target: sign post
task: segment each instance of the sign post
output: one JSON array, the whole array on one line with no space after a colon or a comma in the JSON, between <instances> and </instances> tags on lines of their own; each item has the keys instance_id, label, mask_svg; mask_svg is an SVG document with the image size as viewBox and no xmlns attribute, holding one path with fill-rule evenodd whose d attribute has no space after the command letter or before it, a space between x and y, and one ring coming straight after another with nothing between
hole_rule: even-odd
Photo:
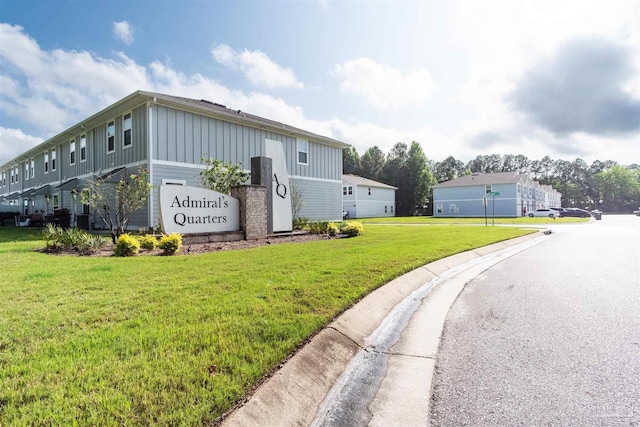
<instances>
[{"instance_id":1,"label":"sign post","mask_svg":"<svg viewBox=\"0 0 640 427\"><path fill-rule=\"evenodd\" d=\"M488 226L487 213L487 197L485 196L483 196L482 202L484 207L485 221L485 226Z\"/></svg>"}]
</instances>

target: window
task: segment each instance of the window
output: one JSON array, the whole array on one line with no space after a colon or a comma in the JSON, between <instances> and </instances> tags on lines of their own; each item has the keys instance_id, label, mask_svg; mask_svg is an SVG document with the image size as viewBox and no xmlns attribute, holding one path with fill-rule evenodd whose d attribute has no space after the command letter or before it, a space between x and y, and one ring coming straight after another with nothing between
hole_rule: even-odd
<instances>
[{"instance_id":1,"label":"window","mask_svg":"<svg viewBox=\"0 0 640 427\"><path fill-rule=\"evenodd\" d=\"M348 186L347 192L348 190L348 195L352 195L353 193L353 188L352 186Z\"/></svg>"},{"instance_id":2,"label":"window","mask_svg":"<svg viewBox=\"0 0 640 427\"><path fill-rule=\"evenodd\" d=\"M436 211L438 214L442 214L443 212L443 205L441 204L437 204L436 207Z\"/></svg>"},{"instance_id":3,"label":"window","mask_svg":"<svg viewBox=\"0 0 640 427\"><path fill-rule=\"evenodd\" d=\"M4 170L1 174L0 172L0 187L4 187L6 184L6 178Z\"/></svg>"},{"instance_id":4,"label":"window","mask_svg":"<svg viewBox=\"0 0 640 427\"><path fill-rule=\"evenodd\" d=\"M13 169L10 169L10 184L13 184L14 182L14 174Z\"/></svg>"},{"instance_id":5,"label":"window","mask_svg":"<svg viewBox=\"0 0 640 427\"><path fill-rule=\"evenodd\" d=\"M388 207L389 206L385 205L385 209L384 210L385 214L388 213Z\"/></svg>"},{"instance_id":6,"label":"window","mask_svg":"<svg viewBox=\"0 0 640 427\"><path fill-rule=\"evenodd\" d=\"M131 132L132 126L131 113L128 113L123 116L123 147L126 148L131 146L132 145Z\"/></svg>"},{"instance_id":7,"label":"window","mask_svg":"<svg viewBox=\"0 0 640 427\"><path fill-rule=\"evenodd\" d=\"M490 185L486 185L485 188L485 194L491 194L492 192L492 186Z\"/></svg>"},{"instance_id":8,"label":"window","mask_svg":"<svg viewBox=\"0 0 640 427\"><path fill-rule=\"evenodd\" d=\"M521 194L521 185L519 184L517 184L517 194Z\"/></svg>"},{"instance_id":9,"label":"window","mask_svg":"<svg viewBox=\"0 0 640 427\"><path fill-rule=\"evenodd\" d=\"M345 186L343 186L343 196L347 195L347 187Z\"/></svg>"},{"instance_id":10,"label":"window","mask_svg":"<svg viewBox=\"0 0 640 427\"><path fill-rule=\"evenodd\" d=\"M76 153L76 149L75 140L71 140L70 143L70 164L73 165L76 163L76 156L75 158Z\"/></svg>"},{"instance_id":11,"label":"window","mask_svg":"<svg viewBox=\"0 0 640 427\"><path fill-rule=\"evenodd\" d=\"M457 205L455 204L450 204L450 213L454 213L458 211Z\"/></svg>"},{"instance_id":12,"label":"window","mask_svg":"<svg viewBox=\"0 0 640 427\"><path fill-rule=\"evenodd\" d=\"M24 179L25 181L28 180L30 175L29 170L29 161L26 161L24 165Z\"/></svg>"},{"instance_id":13,"label":"window","mask_svg":"<svg viewBox=\"0 0 640 427\"><path fill-rule=\"evenodd\" d=\"M15 172L14 170L15 178L15 183L18 183L19 181L19 167L17 166L15 166Z\"/></svg>"},{"instance_id":14,"label":"window","mask_svg":"<svg viewBox=\"0 0 640 427\"><path fill-rule=\"evenodd\" d=\"M54 194L53 197L53 209L55 210L59 209L59 196L58 194Z\"/></svg>"},{"instance_id":15,"label":"window","mask_svg":"<svg viewBox=\"0 0 640 427\"><path fill-rule=\"evenodd\" d=\"M298 139L297 141L298 163L299 164L307 165L308 163L308 141L302 139Z\"/></svg>"},{"instance_id":16,"label":"window","mask_svg":"<svg viewBox=\"0 0 640 427\"><path fill-rule=\"evenodd\" d=\"M111 152L115 151L115 123L116 122L112 121L107 124L107 152Z\"/></svg>"},{"instance_id":17,"label":"window","mask_svg":"<svg viewBox=\"0 0 640 427\"><path fill-rule=\"evenodd\" d=\"M49 156L48 152L45 152L44 155L44 172L46 175L49 171Z\"/></svg>"},{"instance_id":18,"label":"window","mask_svg":"<svg viewBox=\"0 0 640 427\"><path fill-rule=\"evenodd\" d=\"M56 170L56 151L54 148L51 152L51 170L54 171Z\"/></svg>"},{"instance_id":19,"label":"window","mask_svg":"<svg viewBox=\"0 0 640 427\"><path fill-rule=\"evenodd\" d=\"M30 160L31 178L34 178L35 176L35 161L33 158L31 159Z\"/></svg>"},{"instance_id":20,"label":"window","mask_svg":"<svg viewBox=\"0 0 640 427\"><path fill-rule=\"evenodd\" d=\"M394 207L392 204L390 207L390 213L393 213L394 211Z\"/></svg>"},{"instance_id":21,"label":"window","mask_svg":"<svg viewBox=\"0 0 640 427\"><path fill-rule=\"evenodd\" d=\"M371 189L369 186L368 190L368 194L370 197L371 193Z\"/></svg>"},{"instance_id":22,"label":"window","mask_svg":"<svg viewBox=\"0 0 640 427\"><path fill-rule=\"evenodd\" d=\"M80 140L80 161L82 162L86 161L86 135L81 135Z\"/></svg>"}]
</instances>

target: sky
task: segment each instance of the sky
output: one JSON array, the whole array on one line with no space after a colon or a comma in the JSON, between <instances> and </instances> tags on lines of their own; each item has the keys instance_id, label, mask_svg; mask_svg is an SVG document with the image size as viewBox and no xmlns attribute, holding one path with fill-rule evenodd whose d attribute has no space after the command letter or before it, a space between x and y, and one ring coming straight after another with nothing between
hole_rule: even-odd
<instances>
[{"instance_id":1,"label":"sky","mask_svg":"<svg viewBox=\"0 0 640 427\"><path fill-rule=\"evenodd\" d=\"M314 0L194 1L0 0L0 165L137 90L208 100L353 144L360 154L376 145L386 154L396 142L419 142L428 158L438 163L450 155L465 163L481 154L522 154L531 159L612 160L624 165L640 164L640 0L559 0L353 1Z\"/></svg>"}]
</instances>

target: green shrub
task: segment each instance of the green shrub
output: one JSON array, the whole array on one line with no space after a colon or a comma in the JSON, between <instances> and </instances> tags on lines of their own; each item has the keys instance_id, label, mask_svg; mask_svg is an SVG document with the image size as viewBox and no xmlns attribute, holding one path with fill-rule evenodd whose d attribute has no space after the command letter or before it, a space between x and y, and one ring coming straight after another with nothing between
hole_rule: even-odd
<instances>
[{"instance_id":1,"label":"green shrub","mask_svg":"<svg viewBox=\"0 0 640 427\"><path fill-rule=\"evenodd\" d=\"M339 233L339 227L333 222L329 222L327 225L326 229L327 233L331 236L334 236Z\"/></svg>"},{"instance_id":2,"label":"green shrub","mask_svg":"<svg viewBox=\"0 0 640 427\"><path fill-rule=\"evenodd\" d=\"M308 218L304 217L298 217L300 218L295 218L293 221L293 229L298 230L302 230L306 228L308 226L309 222Z\"/></svg>"},{"instance_id":3,"label":"green shrub","mask_svg":"<svg viewBox=\"0 0 640 427\"><path fill-rule=\"evenodd\" d=\"M172 234L162 236L158 245L158 247L162 249L166 255L170 255L174 254L179 251L182 246L182 235L178 233L170 233Z\"/></svg>"},{"instance_id":4,"label":"green shrub","mask_svg":"<svg viewBox=\"0 0 640 427\"><path fill-rule=\"evenodd\" d=\"M363 227L362 223L354 221L346 221L341 224L340 232L349 236L350 237L354 237L359 235L363 233Z\"/></svg>"},{"instance_id":5,"label":"green shrub","mask_svg":"<svg viewBox=\"0 0 640 427\"><path fill-rule=\"evenodd\" d=\"M124 233L119 236L116 242L114 249L114 254L117 256L132 256L138 253L140 248L140 244L138 240L134 237L128 234L129 233Z\"/></svg>"},{"instance_id":6,"label":"green shrub","mask_svg":"<svg viewBox=\"0 0 640 427\"><path fill-rule=\"evenodd\" d=\"M327 229L328 223L327 221L315 221L309 223L308 226L311 233L312 234L323 234L327 233Z\"/></svg>"},{"instance_id":7,"label":"green shrub","mask_svg":"<svg viewBox=\"0 0 640 427\"><path fill-rule=\"evenodd\" d=\"M146 234L143 236L139 237L140 246L142 249L149 250L154 250L157 245L157 240L155 236L150 234Z\"/></svg>"}]
</instances>

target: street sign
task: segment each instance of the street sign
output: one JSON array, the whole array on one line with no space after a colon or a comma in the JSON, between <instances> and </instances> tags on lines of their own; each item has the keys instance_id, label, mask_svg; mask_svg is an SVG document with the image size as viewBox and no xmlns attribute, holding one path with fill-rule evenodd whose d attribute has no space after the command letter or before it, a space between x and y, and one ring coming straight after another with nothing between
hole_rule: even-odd
<instances>
[{"instance_id":1,"label":"street sign","mask_svg":"<svg viewBox=\"0 0 640 427\"><path fill-rule=\"evenodd\" d=\"M494 196L499 196L500 194L500 192L491 192L491 195Z\"/></svg>"}]
</instances>

